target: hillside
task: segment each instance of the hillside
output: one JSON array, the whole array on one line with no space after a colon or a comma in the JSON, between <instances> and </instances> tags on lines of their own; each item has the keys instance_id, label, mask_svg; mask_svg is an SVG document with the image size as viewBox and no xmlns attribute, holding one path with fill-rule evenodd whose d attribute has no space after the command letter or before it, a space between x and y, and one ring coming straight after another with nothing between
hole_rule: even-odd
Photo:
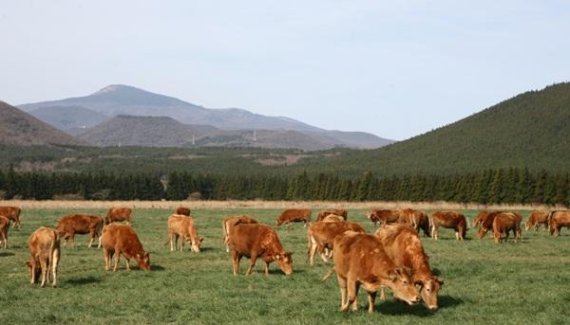
<instances>
[{"instance_id":1,"label":"hillside","mask_svg":"<svg viewBox=\"0 0 570 325\"><path fill-rule=\"evenodd\" d=\"M20 146L41 145L79 145L83 143L65 133L6 103L0 101L0 144L5 145L16 145Z\"/></svg>"}]
</instances>

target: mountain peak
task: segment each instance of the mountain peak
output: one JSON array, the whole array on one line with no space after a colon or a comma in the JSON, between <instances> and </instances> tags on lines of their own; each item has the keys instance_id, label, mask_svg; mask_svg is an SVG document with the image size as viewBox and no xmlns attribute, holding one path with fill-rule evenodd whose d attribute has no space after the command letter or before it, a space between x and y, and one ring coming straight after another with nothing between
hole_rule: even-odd
<instances>
[{"instance_id":1,"label":"mountain peak","mask_svg":"<svg viewBox=\"0 0 570 325\"><path fill-rule=\"evenodd\" d=\"M101 89L93 94L94 95L109 93L116 92L132 90L136 90L140 91L145 92L144 90L138 89L134 87L120 84L112 84L114 85L109 85Z\"/></svg>"}]
</instances>

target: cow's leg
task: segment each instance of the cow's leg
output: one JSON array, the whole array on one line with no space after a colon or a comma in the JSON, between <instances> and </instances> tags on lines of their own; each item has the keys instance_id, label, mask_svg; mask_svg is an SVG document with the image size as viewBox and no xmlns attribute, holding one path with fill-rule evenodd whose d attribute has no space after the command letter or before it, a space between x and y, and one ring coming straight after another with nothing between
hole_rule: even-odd
<instances>
[{"instance_id":1,"label":"cow's leg","mask_svg":"<svg viewBox=\"0 0 570 325\"><path fill-rule=\"evenodd\" d=\"M48 261L44 258L40 258L40 259L42 278L41 283L41 287L45 287L45 283L49 273L49 265Z\"/></svg>"},{"instance_id":2,"label":"cow's leg","mask_svg":"<svg viewBox=\"0 0 570 325\"><path fill-rule=\"evenodd\" d=\"M373 292L368 292L368 311L369 313L373 313L375 309L375 300L377 293L376 291L371 291Z\"/></svg>"},{"instance_id":3,"label":"cow's leg","mask_svg":"<svg viewBox=\"0 0 570 325\"><path fill-rule=\"evenodd\" d=\"M31 284L35 284L37 280L36 277L37 263L36 261L33 261L31 267L31 278L30 282Z\"/></svg>"},{"instance_id":4,"label":"cow's leg","mask_svg":"<svg viewBox=\"0 0 570 325\"><path fill-rule=\"evenodd\" d=\"M241 255L235 250L233 250L231 251L232 255L232 260L233 272L234 276L236 276L238 275L239 267L239 263L241 259Z\"/></svg>"},{"instance_id":5,"label":"cow's leg","mask_svg":"<svg viewBox=\"0 0 570 325\"><path fill-rule=\"evenodd\" d=\"M385 289L384 286L381 286L380 289L380 299L381 301L385 301L386 299L385 293Z\"/></svg>"},{"instance_id":6,"label":"cow's leg","mask_svg":"<svg viewBox=\"0 0 570 325\"><path fill-rule=\"evenodd\" d=\"M116 249L115 250L114 255L115 253L116 257L113 270L115 272L117 271L119 262L120 260L121 251Z\"/></svg>"},{"instance_id":7,"label":"cow's leg","mask_svg":"<svg viewBox=\"0 0 570 325\"><path fill-rule=\"evenodd\" d=\"M57 285L57 275L60 253L59 249L53 251L51 259L52 273L52 287L56 287Z\"/></svg>"},{"instance_id":8,"label":"cow's leg","mask_svg":"<svg viewBox=\"0 0 570 325\"><path fill-rule=\"evenodd\" d=\"M316 253L318 246L318 245L315 239L311 236L309 242L309 262L310 266L314 266L314 257Z\"/></svg>"},{"instance_id":9,"label":"cow's leg","mask_svg":"<svg viewBox=\"0 0 570 325\"><path fill-rule=\"evenodd\" d=\"M129 271L130 271L130 259L125 256L126 266L126 270Z\"/></svg>"},{"instance_id":10,"label":"cow's leg","mask_svg":"<svg viewBox=\"0 0 570 325\"><path fill-rule=\"evenodd\" d=\"M257 253L256 252L252 252L250 260L250 265L247 271L246 270L246 275L248 275L252 274L254 266L255 266L256 261L257 257Z\"/></svg>"},{"instance_id":11,"label":"cow's leg","mask_svg":"<svg viewBox=\"0 0 570 325\"><path fill-rule=\"evenodd\" d=\"M104 249L104 254L105 266L105 270L108 271L110 270L111 260L113 256L112 252L106 249Z\"/></svg>"},{"instance_id":12,"label":"cow's leg","mask_svg":"<svg viewBox=\"0 0 570 325\"><path fill-rule=\"evenodd\" d=\"M269 274L269 266L270 262L265 262L265 271L264 269L265 276L268 276Z\"/></svg>"},{"instance_id":13,"label":"cow's leg","mask_svg":"<svg viewBox=\"0 0 570 325\"><path fill-rule=\"evenodd\" d=\"M174 251L174 237L175 235L171 233L169 234L170 250L171 252Z\"/></svg>"},{"instance_id":14,"label":"cow's leg","mask_svg":"<svg viewBox=\"0 0 570 325\"><path fill-rule=\"evenodd\" d=\"M343 309L343 307L346 303L347 295L347 283L346 279L345 279L337 273L337 279L338 281L341 294L341 298L340 309L342 311L346 311L346 309Z\"/></svg>"},{"instance_id":15,"label":"cow's leg","mask_svg":"<svg viewBox=\"0 0 570 325\"><path fill-rule=\"evenodd\" d=\"M355 281L355 290L354 301L352 303L352 311L354 311L354 312L358 310L358 306L357 295L360 287L360 283Z\"/></svg>"},{"instance_id":16,"label":"cow's leg","mask_svg":"<svg viewBox=\"0 0 570 325\"><path fill-rule=\"evenodd\" d=\"M98 241L98 248L101 248L101 235L103 234L99 234Z\"/></svg>"},{"instance_id":17,"label":"cow's leg","mask_svg":"<svg viewBox=\"0 0 570 325\"><path fill-rule=\"evenodd\" d=\"M354 303L356 299L357 289L357 282L355 277L350 272L347 276L346 282L347 298L344 304L341 308L342 311L347 311L350 306L354 304ZM353 305L353 310L354 310L354 306Z\"/></svg>"}]
</instances>

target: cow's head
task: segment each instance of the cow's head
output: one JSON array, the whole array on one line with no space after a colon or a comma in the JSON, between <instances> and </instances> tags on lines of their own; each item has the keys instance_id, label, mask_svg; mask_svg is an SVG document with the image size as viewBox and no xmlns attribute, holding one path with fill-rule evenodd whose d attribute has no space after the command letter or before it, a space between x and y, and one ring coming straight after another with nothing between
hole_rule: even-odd
<instances>
[{"instance_id":1,"label":"cow's head","mask_svg":"<svg viewBox=\"0 0 570 325\"><path fill-rule=\"evenodd\" d=\"M29 270L29 271L31 278L31 283L33 284L38 282L41 274L42 269L40 264L35 262L32 258L31 260L26 261L26 264ZM34 265L35 267L35 272L34 269Z\"/></svg>"},{"instance_id":2,"label":"cow's head","mask_svg":"<svg viewBox=\"0 0 570 325\"><path fill-rule=\"evenodd\" d=\"M432 311L437 310L438 306L438 293L441 288L443 284L442 280L434 276L433 276L423 281L418 282L415 284L420 286L420 295L426 307Z\"/></svg>"},{"instance_id":3,"label":"cow's head","mask_svg":"<svg viewBox=\"0 0 570 325\"><path fill-rule=\"evenodd\" d=\"M140 268L146 271L150 271L150 254L147 252L143 253L145 254L136 254L135 258Z\"/></svg>"},{"instance_id":4,"label":"cow's head","mask_svg":"<svg viewBox=\"0 0 570 325\"><path fill-rule=\"evenodd\" d=\"M193 251L197 253L201 252L200 251L201 243L203 242L204 238L201 238L201 237L194 241L192 241L192 246L191 246Z\"/></svg>"},{"instance_id":5,"label":"cow's head","mask_svg":"<svg viewBox=\"0 0 570 325\"><path fill-rule=\"evenodd\" d=\"M293 267L292 252L285 252L285 253L274 255L274 259L280 268L285 274L285 275L289 275L293 273Z\"/></svg>"},{"instance_id":6,"label":"cow's head","mask_svg":"<svg viewBox=\"0 0 570 325\"><path fill-rule=\"evenodd\" d=\"M389 279L387 282L387 286L391 288L393 292L395 297L411 305L412 305L420 301L420 297L413 281L412 280L409 270L405 270L401 268L397 268L389 272Z\"/></svg>"}]
</instances>

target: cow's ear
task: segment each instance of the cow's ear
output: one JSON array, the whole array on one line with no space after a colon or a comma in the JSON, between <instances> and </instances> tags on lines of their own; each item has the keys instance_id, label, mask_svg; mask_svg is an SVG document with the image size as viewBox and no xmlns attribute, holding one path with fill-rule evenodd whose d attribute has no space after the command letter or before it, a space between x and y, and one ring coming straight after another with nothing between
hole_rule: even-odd
<instances>
[{"instance_id":1,"label":"cow's ear","mask_svg":"<svg viewBox=\"0 0 570 325\"><path fill-rule=\"evenodd\" d=\"M440 277L435 277L435 281L441 286L443 286L444 282L443 279L439 278Z\"/></svg>"},{"instance_id":2,"label":"cow's ear","mask_svg":"<svg viewBox=\"0 0 570 325\"><path fill-rule=\"evenodd\" d=\"M204 239L202 236L200 239L199 237L199 242L202 243Z\"/></svg>"}]
</instances>

